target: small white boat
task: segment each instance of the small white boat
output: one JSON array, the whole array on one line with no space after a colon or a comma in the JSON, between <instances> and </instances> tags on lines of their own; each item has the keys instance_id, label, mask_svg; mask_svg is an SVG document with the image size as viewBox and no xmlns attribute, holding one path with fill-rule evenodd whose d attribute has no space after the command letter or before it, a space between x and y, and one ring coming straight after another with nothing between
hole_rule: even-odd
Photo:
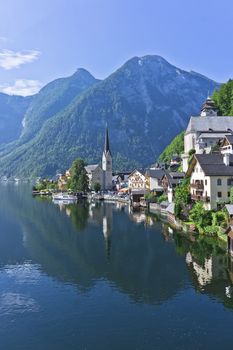
<instances>
[{"instance_id":1,"label":"small white boat","mask_svg":"<svg viewBox=\"0 0 233 350\"><path fill-rule=\"evenodd\" d=\"M59 193L57 194L53 194L52 196L53 200L58 201L77 201L77 196L76 196L69 194Z\"/></svg>"}]
</instances>

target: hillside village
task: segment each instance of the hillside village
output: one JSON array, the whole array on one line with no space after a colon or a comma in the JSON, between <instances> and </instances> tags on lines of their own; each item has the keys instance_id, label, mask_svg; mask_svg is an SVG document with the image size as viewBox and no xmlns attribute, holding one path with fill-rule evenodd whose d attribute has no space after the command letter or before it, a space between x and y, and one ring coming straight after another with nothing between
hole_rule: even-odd
<instances>
[{"instance_id":1,"label":"hillside village","mask_svg":"<svg viewBox=\"0 0 233 350\"><path fill-rule=\"evenodd\" d=\"M182 154L173 154L169 162L158 162L146 169L137 169L118 172L113 172L113 162L108 128L106 127L104 144L101 164L93 164L85 165L85 171L89 190L99 192L96 198L107 193L113 194L119 198L129 200L133 207L147 207L149 211L165 215L174 224L182 227L181 223L185 223L188 230L194 230L212 235L217 235L226 238L226 231L228 235L229 249L233 251L233 229L231 225L231 218L233 211L233 195L232 191L233 185L233 117L218 115L218 110L213 99L209 96L203 104L199 116L191 116L186 130L184 134L184 148ZM58 190L66 190L69 186L72 175L72 167L63 174L58 174Z\"/></svg>"}]
</instances>

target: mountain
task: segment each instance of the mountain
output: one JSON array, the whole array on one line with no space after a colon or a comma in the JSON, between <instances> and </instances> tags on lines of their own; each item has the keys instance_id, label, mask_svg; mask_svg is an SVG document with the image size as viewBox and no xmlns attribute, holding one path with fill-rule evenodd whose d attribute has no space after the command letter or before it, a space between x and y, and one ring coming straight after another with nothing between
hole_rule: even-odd
<instances>
[{"instance_id":1,"label":"mountain","mask_svg":"<svg viewBox=\"0 0 233 350\"><path fill-rule=\"evenodd\" d=\"M70 104L73 99L81 94L90 87L97 83L99 80L95 79L89 72L84 69L80 68L71 76L67 78L61 78L51 82L41 89L39 93L35 96L26 113L23 121L24 127L22 134L20 138L20 144L25 143L36 135L43 125L45 121L49 119Z\"/></svg>"},{"instance_id":2,"label":"mountain","mask_svg":"<svg viewBox=\"0 0 233 350\"><path fill-rule=\"evenodd\" d=\"M63 97L58 98L55 88L52 93L53 101L47 111L42 111L51 100L46 91L53 82L47 85L34 99L25 116L25 129L17 143L12 147L0 154L0 174L23 176L52 175L58 170L65 170L75 157L82 157L88 162L99 162L102 154L104 133L104 129L107 123L109 128L111 147L114 158L114 169L139 166L146 166L154 161L165 147L173 138L187 126L190 115L199 114L200 107L208 94L219 88L219 84L195 72L187 72L172 65L160 56L133 57L110 76L102 81L97 82L74 97L75 93L70 100L63 104ZM69 96L69 88L65 91ZM34 102L38 99L38 103Z\"/></svg>"},{"instance_id":3,"label":"mountain","mask_svg":"<svg viewBox=\"0 0 233 350\"><path fill-rule=\"evenodd\" d=\"M23 118L29 106L33 99L33 97L11 96L0 92L0 145L6 144L11 142L19 138L21 133L23 129Z\"/></svg>"}]
</instances>

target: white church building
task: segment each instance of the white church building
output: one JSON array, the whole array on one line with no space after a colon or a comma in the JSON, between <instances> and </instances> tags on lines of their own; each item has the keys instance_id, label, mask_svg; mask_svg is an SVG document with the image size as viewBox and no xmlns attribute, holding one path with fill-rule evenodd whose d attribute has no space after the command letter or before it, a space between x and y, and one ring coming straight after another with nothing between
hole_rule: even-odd
<instances>
[{"instance_id":1,"label":"white church building","mask_svg":"<svg viewBox=\"0 0 233 350\"><path fill-rule=\"evenodd\" d=\"M213 100L209 96L202 107L200 116L196 117L192 116L190 120L184 136L184 154L182 155L183 165L183 170L185 173L188 169L189 152L194 149L196 154L206 154L211 152L213 146L214 146L222 139L226 136L233 134L233 117L227 116L218 116L217 109Z\"/></svg>"},{"instance_id":2,"label":"white church building","mask_svg":"<svg viewBox=\"0 0 233 350\"><path fill-rule=\"evenodd\" d=\"M106 128L105 135L105 141L103 153L102 158L102 165L98 164L90 165L88 165L84 168L86 169L89 180L89 185L91 189L93 189L95 183L99 183L101 187L101 190L111 190L112 188L112 156L110 148L108 129L109 128Z\"/></svg>"}]
</instances>

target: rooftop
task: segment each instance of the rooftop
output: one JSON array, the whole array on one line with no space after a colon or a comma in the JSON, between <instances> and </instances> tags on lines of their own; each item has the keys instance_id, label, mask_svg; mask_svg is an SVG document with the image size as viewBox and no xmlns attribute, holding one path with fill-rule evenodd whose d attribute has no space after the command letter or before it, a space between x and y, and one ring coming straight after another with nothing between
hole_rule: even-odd
<instances>
[{"instance_id":1,"label":"rooftop","mask_svg":"<svg viewBox=\"0 0 233 350\"><path fill-rule=\"evenodd\" d=\"M225 205L227 212L228 210L229 215L233 215L233 204L227 204Z\"/></svg>"},{"instance_id":2,"label":"rooftop","mask_svg":"<svg viewBox=\"0 0 233 350\"><path fill-rule=\"evenodd\" d=\"M163 169L149 169L146 171L146 175L152 178L161 179L163 177L164 173L165 173Z\"/></svg>"},{"instance_id":3,"label":"rooftop","mask_svg":"<svg viewBox=\"0 0 233 350\"><path fill-rule=\"evenodd\" d=\"M210 176L233 176L233 155L231 154L229 155L230 165L226 166L223 161L223 157L225 157L221 154L196 154L195 157L196 159L199 163L205 175Z\"/></svg>"},{"instance_id":4,"label":"rooftop","mask_svg":"<svg viewBox=\"0 0 233 350\"><path fill-rule=\"evenodd\" d=\"M226 116L222 117L220 116L212 117L208 117L208 116L203 118L201 117L196 117L192 116L190 119L188 126L186 130L186 134L192 132L203 132L201 133L208 132L221 132L219 133L229 132L233 131L233 117L231 116Z\"/></svg>"}]
</instances>

